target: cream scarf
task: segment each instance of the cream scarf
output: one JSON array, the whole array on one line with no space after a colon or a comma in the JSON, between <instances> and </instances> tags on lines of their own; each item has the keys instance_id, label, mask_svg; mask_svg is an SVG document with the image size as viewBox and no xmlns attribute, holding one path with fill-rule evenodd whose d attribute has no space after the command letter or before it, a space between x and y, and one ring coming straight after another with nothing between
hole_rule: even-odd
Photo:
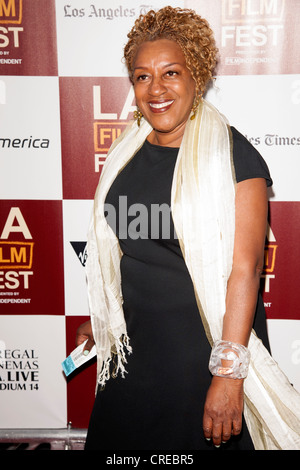
<instances>
[{"instance_id":1,"label":"cream scarf","mask_svg":"<svg viewBox=\"0 0 300 470\"><path fill-rule=\"evenodd\" d=\"M204 101L194 120L188 120L174 171L171 199L172 214L176 231L187 267L193 282L200 314L210 343L221 338L223 317L225 310L226 286L231 271L234 239L234 223L235 179L231 157L231 141L227 123L213 106ZM88 292L92 323L98 358L98 383L103 386L109 378L111 361L115 364L114 374L125 374L126 354L131 352L122 306L120 267L121 252L117 238L106 221L104 214L104 204L107 193L114 179L143 144L153 128L143 119L140 128L134 122L112 145L102 172L95 197L93 214L88 236L88 251L87 268ZM256 450L290 450L300 449L300 397L264 347L253 331L249 343L251 362L248 376L244 384L245 403L244 414Z\"/></svg>"}]
</instances>

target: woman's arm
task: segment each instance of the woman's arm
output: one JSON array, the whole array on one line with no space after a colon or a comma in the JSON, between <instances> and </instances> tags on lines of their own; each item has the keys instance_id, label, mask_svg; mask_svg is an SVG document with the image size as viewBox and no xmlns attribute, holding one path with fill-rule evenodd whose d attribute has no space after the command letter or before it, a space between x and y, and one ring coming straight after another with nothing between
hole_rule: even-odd
<instances>
[{"instance_id":1,"label":"woman's arm","mask_svg":"<svg viewBox=\"0 0 300 470\"><path fill-rule=\"evenodd\" d=\"M252 328L256 306L261 274L263 267L268 205L266 180L259 178L255 178L238 183L236 192L235 237L232 271L228 283L226 301L226 312L224 316L222 339L247 346ZM204 435L208 439L212 439L217 446L229 439L232 434L237 435L241 431L243 403L243 379L233 379L214 376L208 392L205 406L203 422Z\"/></svg>"}]
</instances>

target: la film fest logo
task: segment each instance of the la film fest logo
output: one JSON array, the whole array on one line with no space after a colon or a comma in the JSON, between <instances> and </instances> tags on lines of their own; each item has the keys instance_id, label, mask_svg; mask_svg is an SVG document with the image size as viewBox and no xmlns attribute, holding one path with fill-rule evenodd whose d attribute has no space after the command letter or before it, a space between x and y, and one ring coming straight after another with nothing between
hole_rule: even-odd
<instances>
[{"instance_id":1,"label":"la film fest logo","mask_svg":"<svg viewBox=\"0 0 300 470\"><path fill-rule=\"evenodd\" d=\"M31 234L21 211L19 207L12 207L4 224L0 239L0 304L7 303L30 303L30 299L21 298L18 288L27 291L30 286L30 280L33 275L33 252L34 244ZM12 234L17 234L18 241L10 239Z\"/></svg>"},{"instance_id":2,"label":"la film fest logo","mask_svg":"<svg viewBox=\"0 0 300 470\"><path fill-rule=\"evenodd\" d=\"M114 112L106 113L102 112L101 86L96 84L93 88L93 115L94 119L93 128L95 159L95 171L96 173L100 172L105 161L107 153L112 144L121 134L128 124L128 120L137 107L134 104L134 91L132 85L126 97L120 96L120 99L123 99L123 107L120 114Z\"/></svg>"},{"instance_id":3,"label":"la film fest logo","mask_svg":"<svg viewBox=\"0 0 300 470\"><path fill-rule=\"evenodd\" d=\"M8 57L11 51L20 47L21 35L25 29L21 26L22 22L22 0L0 0L0 64L20 64L23 59L11 59Z\"/></svg>"},{"instance_id":4,"label":"la film fest logo","mask_svg":"<svg viewBox=\"0 0 300 470\"><path fill-rule=\"evenodd\" d=\"M39 389L39 363L36 351L32 349L7 349L4 341L0 340L0 391L31 391Z\"/></svg>"},{"instance_id":5,"label":"la film fest logo","mask_svg":"<svg viewBox=\"0 0 300 470\"><path fill-rule=\"evenodd\" d=\"M275 277L275 271L276 257L278 245L276 242L276 239L270 225L268 225L267 236L264 255L264 267L262 277L264 281L264 293L270 293L271 289L271 284ZM266 302L264 307L271 307L271 302Z\"/></svg>"},{"instance_id":6,"label":"la film fest logo","mask_svg":"<svg viewBox=\"0 0 300 470\"><path fill-rule=\"evenodd\" d=\"M266 49L275 48L283 41L285 5L285 0L222 0L222 13L221 44L222 48L230 48L232 52L236 52L236 56L229 56L225 57L225 65L241 65L243 64L267 62L271 63L276 61L276 57L271 56L267 56ZM253 56L244 57L249 51Z\"/></svg>"}]
</instances>

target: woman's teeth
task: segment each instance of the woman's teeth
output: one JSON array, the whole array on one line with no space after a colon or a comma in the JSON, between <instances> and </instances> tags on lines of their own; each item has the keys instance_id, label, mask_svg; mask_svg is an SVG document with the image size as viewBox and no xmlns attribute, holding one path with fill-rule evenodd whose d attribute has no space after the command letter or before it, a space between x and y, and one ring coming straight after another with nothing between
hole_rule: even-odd
<instances>
[{"instance_id":1,"label":"woman's teeth","mask_svg":"<svg viewBox=\"0 0 300 470\"><path fill-rule=\"evenodd\" d=\"M172 104L174 100L170 100L172 101L168 101L161 103L149 103L150 107L157 109L160 109L168 106Z\"/></svg>"}]
</instances>

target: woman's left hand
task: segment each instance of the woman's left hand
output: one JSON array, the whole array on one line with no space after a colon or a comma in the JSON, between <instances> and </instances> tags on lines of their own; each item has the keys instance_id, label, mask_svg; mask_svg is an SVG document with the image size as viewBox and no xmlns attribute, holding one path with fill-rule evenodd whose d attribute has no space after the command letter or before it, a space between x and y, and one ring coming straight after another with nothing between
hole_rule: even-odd
<instances>
[{"instance_id":1,"label":"woman's left hand","mask_svg":"<svg viewBox=\"0 0 300 470\"><path fill-rule=\"evenodd\" d=\"M243 396L243 379L233 379L214 376L210 387L207 394L206 401L204 409L203 424L204 435L206 439L212 439L214 445L218 447L229 440L232 435L237 435L241 432L242 426Z\"/></svg>"}]
</instances>

